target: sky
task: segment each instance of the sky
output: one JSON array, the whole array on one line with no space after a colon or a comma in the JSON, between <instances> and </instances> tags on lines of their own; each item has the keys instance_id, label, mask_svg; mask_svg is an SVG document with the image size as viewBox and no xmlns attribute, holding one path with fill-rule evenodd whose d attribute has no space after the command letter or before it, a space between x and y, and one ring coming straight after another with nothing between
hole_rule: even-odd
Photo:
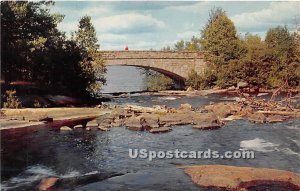
<instances>
[{"instance_id":1,"label":"sky","mask_svg":"<svg viewBox=\"0 0 300 191\"><path fill-rule=\"evenodd\" d=\"M268 2L256 1L249 2L235 1L226 2L206 1L130 1L125 2L115 1L59 1L50 9L54 13L60 13L65 15L64 21L58 25L59 29L69 34L77 29L80 18L86 15L91 16L93 24L96 30L101 50L123 50L125 46L129 46L129 50L159 50L163 47L168 46L172 46L179 40L189 40L193 35L200 38L200 31L207 22L209 15L209 11L214 7L220 7L224 9L229 17L234 23L239 35L243 36L247 32L260 35L263 39L268 29L280 25L286 25L293 31L295 17L300 21L300 1L276 2L266 1Z\"/></svg>"}]
</instances>

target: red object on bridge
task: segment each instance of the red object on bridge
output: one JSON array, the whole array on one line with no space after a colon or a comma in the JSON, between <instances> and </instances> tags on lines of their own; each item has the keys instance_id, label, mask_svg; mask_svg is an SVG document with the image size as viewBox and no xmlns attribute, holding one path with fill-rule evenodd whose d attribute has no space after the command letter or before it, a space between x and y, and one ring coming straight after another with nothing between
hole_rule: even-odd
<instances>
[{"instance_id":1,"label":"red object on bridge","mask_svg":"<svg viewBox=\"0 0 300 191\"><path fill-rule=\"evenodd\" d=\"M127 51L129 50L127 45L124 50Z\"/></svg>"}]
</instances>

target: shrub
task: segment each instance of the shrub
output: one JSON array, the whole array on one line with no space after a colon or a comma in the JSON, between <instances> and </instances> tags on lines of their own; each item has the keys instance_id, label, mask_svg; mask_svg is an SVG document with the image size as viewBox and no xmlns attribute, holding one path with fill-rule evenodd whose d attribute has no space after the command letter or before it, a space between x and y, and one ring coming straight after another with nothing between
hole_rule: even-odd
<instances>
[{"instance_id":1,"label":"shrub","mask_svg":"<svg viewBox=\"0 0 300 191\"><path fill-rule=\"evenodd\" d=\"M161 91L171 89L173 85L173 80L161 74L153 74L155 75L148 76L147 79L148 90L153 91Z\"/></svg>"},{"instance_id":2,"label":"shrub","mask_svg":"<svg viewBox=\"0 0 300 191\"><path fill-rule=\"evenodd\" d=\"M16 94L16 91L14 90L7 90L6 93L5 98L6 100L3 105L5 109L6 108L21 108L21 103L18 98L15 94Z\"/></svg>"}]
</instances>

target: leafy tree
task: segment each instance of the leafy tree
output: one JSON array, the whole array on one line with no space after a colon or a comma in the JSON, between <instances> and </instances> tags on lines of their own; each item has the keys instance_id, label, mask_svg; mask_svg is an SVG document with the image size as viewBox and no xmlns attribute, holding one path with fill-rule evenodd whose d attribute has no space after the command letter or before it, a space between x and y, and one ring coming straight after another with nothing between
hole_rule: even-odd
<instances>
[{"instance_id":1,"label":"leafy tree","mask_svg":"<svg viewBox=\"0 0 300 191\"><path fill-rule=\"evenodd\" d=\"M227 64L229 60L238 59L243 55L245 51L237 35L235 27L232 21L227 17L227 16L223 15L216 18L202 34L201 40L201 44L204 50L210 52L206 57L207 60L212 63L220 66L221 65Z\"/></svg>"},{"instance_id":2,"label":"leafy tree","mask_svg":"<svg viewBox=\"0 0 300 191\"><path fill-rule=\"evenodd\" d=\"M186 41L185 44L185 50L188 51L200 51L201 49L200 39L199 39L194 36L193 36L190 41Z\"/></svg>"},{"instance_id":3,"label":"leafy tree","mask_svg":"<svg viewBox=\"0 0 300 191\"><path fill-rule=\"evenodd\" d=\"M75 33L74 39L76 43L79 47L81 51L81 56L82 60L80 63L80 65L82 72L81 76L87 85L87 91L94 95L97 95L97 93L101 88L101 84L105 84L105 79L104 75L107 71L102 58L98 51L99 46L97 43L98 41L96 36L96 32L94 27L89 16L83 16L79 22L79 29Z\"/></svg>"},{"instance_id":4,"label":"leafy tree","mask_svg":"<svg viewBox=\"0 0 300 191\"><path fill-rule=\"evenodd\" d=\"M174 46L174 50L177 51L183 51L185 48L185 44L184 40L181 40L177 42Z\"/></svg>"},{"instance_id":5,"label":"leafy tree","mask_svg":"<svg viewBox=\"0 0 300 191\"><path fill-rule=\"evenodd\" d=\"M268 53L266 56L269 62L273 62L271 69L271 75L269 79L269 84L273 87L277 87L287 83L289 85L294 86L298 86L300 78L299 73L300 68L299 49L298 50L299 42L297 39L297 35L290 33L286 26L285 27L277 26L279 27L269 29L267 33L265 41L268 49Z\"/></svg>"}]
</instances>

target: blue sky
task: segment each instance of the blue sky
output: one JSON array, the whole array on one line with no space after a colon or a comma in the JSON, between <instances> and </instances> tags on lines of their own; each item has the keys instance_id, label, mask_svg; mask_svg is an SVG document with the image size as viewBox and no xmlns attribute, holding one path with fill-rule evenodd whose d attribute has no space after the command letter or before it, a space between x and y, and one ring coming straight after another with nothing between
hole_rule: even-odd
<instances>
[{"instance_id":1,"label":"blue sky","mask_svg":"<svg viewBox=\"0 0 300 191\"><path fill-rule=\"evenodd\" d=\"M296 16L300 21L300 2L295 1L283 2L269 2L254 1L250 2L232 1L228 2L202 1L143 1L138 2L129 1L125 2L113 1L106 2L100 1L61 1L55 3L54 7L51 8L52 12L58 12L65 15L64 21L59 24L59 29L68 33L77 29L79 19L86 14L92 17L92 21L96 29L101 50L122 50L127 45L130 50L147 50L151 49L158 50L167 45L173 46L175 42L181 39L185 40L189 40L193 35L200 36L200 31L207 21L209 10L214 7L222 7L227 13L230 19L235 23L238 33L242 35L248 32L254 33L264 37L267 30L271 27L275 27L279 25L287 25L291 30L294 26L293 21Z\"/></svg>"}]
</instances>

